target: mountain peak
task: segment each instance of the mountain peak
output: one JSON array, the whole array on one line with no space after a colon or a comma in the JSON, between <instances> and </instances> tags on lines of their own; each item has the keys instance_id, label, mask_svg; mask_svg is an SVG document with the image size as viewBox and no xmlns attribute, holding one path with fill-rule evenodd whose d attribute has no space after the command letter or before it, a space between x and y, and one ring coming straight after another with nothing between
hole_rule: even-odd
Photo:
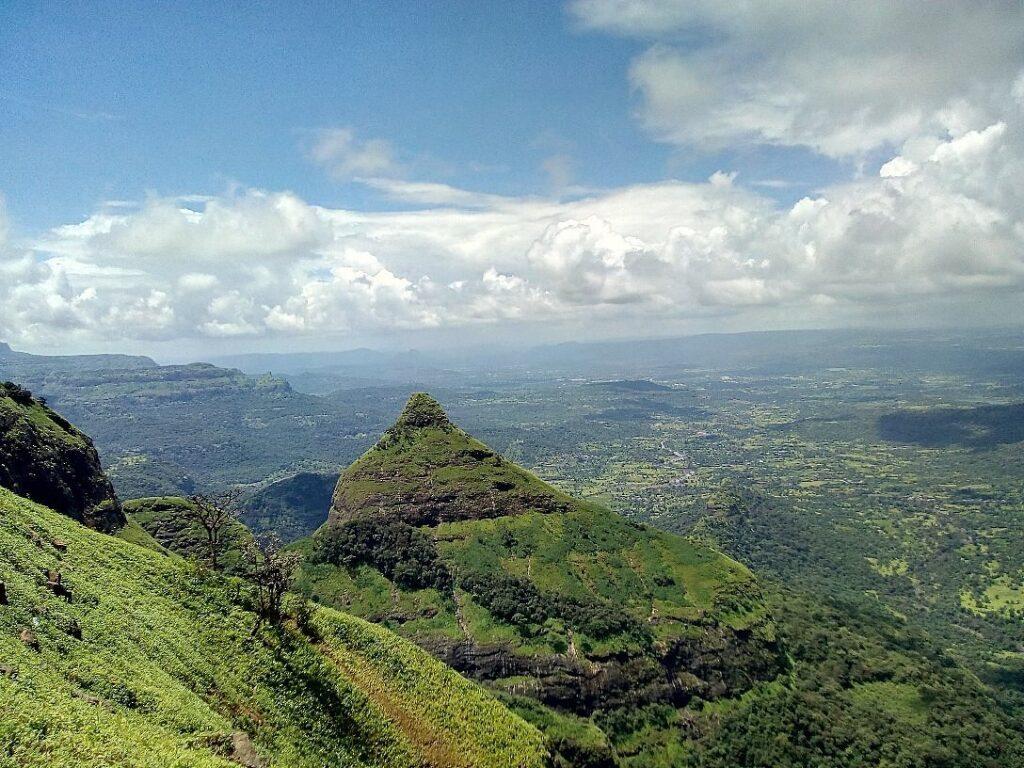
<instances>
[{"instance_id":1,"label":"mountain peak","mask_svg":"<svg viewBox=\"0 0 1024 768\"><path fill-rule=\"evenodd\" d=\"M439 402L426 392L417 392L410 397L404 409L396 422L395 427L423 428L428 427L443 428L450 427L451 423Z\"/></svg>"},{"instance_id":2,"label":"mountain peak","mask_svg":"<svg viewBox=\"0 0 1024 768\"><path fill-rule=\"evenodd\" d=\"M334 493L329 524L362 518L391 519L417 525L433 525L460 520L502 517L531 511L552 512L565 511L576 506L574 501L527 471L504 459L500 455L453 424L437 401L427 393L415 393L409 400L401 415L378 443L343 472Z\"/></svg>"}]
</instances>

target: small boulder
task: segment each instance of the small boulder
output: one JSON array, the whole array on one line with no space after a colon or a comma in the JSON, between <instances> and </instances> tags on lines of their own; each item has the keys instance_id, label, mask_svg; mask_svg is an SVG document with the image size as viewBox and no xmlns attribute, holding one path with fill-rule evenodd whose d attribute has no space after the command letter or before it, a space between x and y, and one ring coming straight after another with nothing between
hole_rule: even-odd
<instances>
[{"instance_id":1,"label":"small boulder","mask_svg":"<svg viewBox=\"0 0 1024 768\"><path fill-rule=\"evenodd\" d=\"M57 596L62 597L68 602L71 602L72 598L70 590L62 584L62 575L59 571L53 570L48 571L46 586Z\"/></svg>"},{"instance_id":2,"label":"small boulder","mask_svg":"<svg viewBox=\"0 0 1024 768\"><path fill-rule=\"evenodd\" d=\"M35 634L26 628L21 631L19 638L22 643L31 650L39 652L40 648L40 644Z\"/></svg>"}]
</instances>

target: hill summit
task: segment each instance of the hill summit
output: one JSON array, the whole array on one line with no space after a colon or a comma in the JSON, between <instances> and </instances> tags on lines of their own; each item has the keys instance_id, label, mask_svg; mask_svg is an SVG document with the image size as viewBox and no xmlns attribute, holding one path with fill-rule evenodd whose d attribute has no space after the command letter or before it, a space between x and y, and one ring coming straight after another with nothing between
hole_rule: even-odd
<instances>
[{"instance_id":1,"label":"hill summit","mask_svg":"<svg viewBox=\"0 0 1024 768\"><path fill-rule=\"evenodd\" d=\"M546 731L558 765L619 766L609 741L612 731L643 741L658 715L673 721L691 701L732 700L789 669L757 580L743 565L705 546L630 521L599 505L572 498L509 461L453 424L433 397L418 392L377 444L340 475L328 521L309 541L296 544L308 554L297 586L313 599L378 622L413 641L450 666L490 687Z\"/></svg>"},{"instance_id":2,"label":"hill summit","mask_svg":"<svg viewBox=\"0 0 1024 768\"><path fill-rule=\"evenodd\" d=\"M439 402L427 393L420 392L412 395L395 424L394 429L433 427L441 429L447 429L451 427L451 423Z\"/></svg>"},{"instance_id":3,"label":"hill summit","mask_svg":"<svg viewBox=\"0 0 1024 768\"><path fill-rule=\"evenodd\" d=\"M501 517L529 512L557 512L572 509L572 499L519 467L503 459L500 455L453 424L437 401L425 392L411 395L402 413L377 444L342 473L335 490L328 523L335 523L368 518L386 519L418 526Z\"/></svg>"}]
</instances>

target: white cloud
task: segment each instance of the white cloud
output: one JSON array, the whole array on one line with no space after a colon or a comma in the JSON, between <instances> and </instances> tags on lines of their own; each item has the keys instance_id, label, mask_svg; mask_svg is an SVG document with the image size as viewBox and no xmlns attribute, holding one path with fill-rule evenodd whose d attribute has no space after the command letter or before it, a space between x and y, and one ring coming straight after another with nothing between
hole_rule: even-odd
<instances>
[{"instance_id":1,"label":"white cloud","mask_svg":"<svg viewBox=\"0 0 1024 768\"><path fill-rule=\"evenodd\" d=\"M0 337L21 346L116 343L120 340L280 336L463 328L499 322L555 324L606 321L640 334L680 319L776 309L794 320L842 310L883 317L905 302L934 296L972 302L1024 291L1024 136L1020 133L1024 106L1007 93L999 119L972 123L983 113L961 108L962 131L942 139L926 131L907 138L876 174L828 187L786 209L738 183L726 169L702 183L663 182L611 190L570 201L483 195L436 184L379 181L379 189L427 206L421 210L371 213L314 206L292 194L249 190L198 200L156 198L113 212L105 206L82 222L58 227L22 247L0 241Z\"/></svg>"},{"instance_id":2,"label":"white cloud","mask_svg":"<svg viewBox=\"0 0 1024 768\"><path fill-rule=\"evenodd\" d=\"M323 168L333 177L340 180L362 177L373 177L395 175L401 173L402 167L396 159L394 149L390 142L380 138L366 139L358 139L354 130L346 127L319 130L315 135L315 138L308 151L309 157Z\"/></svg>"},{"instance_id":3,"label":"white cloud","mask_svg":"<svg viewBox=\"0 0 1024 768\"><path fill-rule=\"evenodd\" d=\"M394 179L376 178L360 179L363 184L381 192L391 199L419 205L434 205L470 208L480 208L493 207L506 202L514 202L514 199L492 194L474 192L435 182L418 182Z\"/></svg>"},{"instance_id":4,"label":"white cloud","mask_svg":"<svg viewBox=\"0 0 1024 768\"><path fill-rule=\"evenodd\" d=\"M1024 64L1024 8L1017 2L978 3L971 0L881 3L870 0L850 0L840 3L808 3L798 0L729 3L712 0L576 0L570 8L582 27L651 41L648 49L634 60L629 77L642 98L640 117L654 136L669 143L716 148L744 143L804 146L833 157L857 156L883 145L897 145L918 133L962 133L965 104L975 113L966 122L993 121L1010 86L1017 81Z\"/></svg>"}]
</instances>

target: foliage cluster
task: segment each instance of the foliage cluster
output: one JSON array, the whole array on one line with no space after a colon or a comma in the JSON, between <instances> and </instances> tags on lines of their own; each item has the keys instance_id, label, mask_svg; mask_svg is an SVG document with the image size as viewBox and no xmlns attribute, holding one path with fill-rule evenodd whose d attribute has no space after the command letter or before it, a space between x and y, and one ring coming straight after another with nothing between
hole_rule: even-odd
<instances>
[{"instance_id":1,"label":"foliage cluster","mask_svg":"<svg viewBox=\"0 0 1024 768\"><path fill-rule=\"evenodd\" d=\"M136 523L162 547L185 558L190 558L210 565L210 536L199 522L195 499L171 496L134 499L124 502L123 507L130 519ZM222 522L218 535L216 567L231 574L240 575L245 572L244 546L251 540L251 533L240 523L229 515Z\"/></svg>"},{"instance_id":2,"label":"foliage cluster","mask_svg":"<svg viewBox=\"0 0 1024 768\"><path fill-rule=\"evenodd\" d=\"M349 568L362 564L372 565L402 589L418 589L433 588L445 593L451 592L453 576L440 557L431 535L401 521L359 519L325 526L313 536L312 562L328 563Z\"/></svg>"},{"instance_id":3,"label":"foliage cluster","mask_svg":"<svg viewBox=\"0 0 1024 768\"><path fill-rule=\"evenodd\" d=\"M931 766L996 768L1024 763L1024 738L1018 725L969 674L936 649L927 638L875 604L862 600L822 601L792 590L780 590L773 595L777 618L795 664L790 684L761 686L731 706L709 705L697 714L696 727L702 734L684 764L696 768L731 768L736 765L795 768L811 765L827 768L863 768L884 765L926 768Z\"/></svg>"},{"instance_id":4,"label":"foliage cluster","mask_svg":"<svg viewBox=\"0 0 1024 768\"><path fill-rule=\"evenodd\" d=\"M594 639L603 639L611 636L629 634L639 638L648 638L649 634L639 622L620 608L606 601L591 597L566 595L555 592L541 592L530 579L498 573L478 572L464 575L460 580L460 586L474 597L477 603L488 610L494 617L522 629L527 629L531 624L539 625L553 619L563 621L569 628L585 633Z\"/></svg>"}]
</instances>

